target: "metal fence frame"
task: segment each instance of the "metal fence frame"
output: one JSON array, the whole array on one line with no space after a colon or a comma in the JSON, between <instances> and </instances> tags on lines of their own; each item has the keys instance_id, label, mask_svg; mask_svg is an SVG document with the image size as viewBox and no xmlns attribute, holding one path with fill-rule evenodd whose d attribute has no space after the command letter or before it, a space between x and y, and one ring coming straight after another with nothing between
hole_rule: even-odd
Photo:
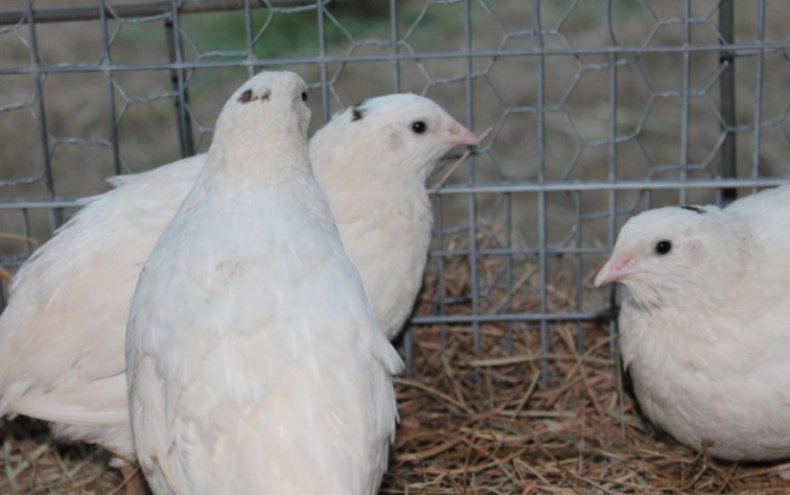
<instances>
[{"instance_id":1,"label":"metal fence frame","mask_svg":"<svg viewBox=\"0 0 790 495\"><path fill-rule=\"evenodd\" d=\"M456 3L464 6L464 48L456 51L416 52L404 41L403 26L398 26L398 0L389 0L390 39L365 40L359 43L390 47L385 55L330 55L326 49L325 23L329 21L328 0L206 0L199 2L172 0L120 5L100 0L96 6L37 9L32 0L28 0L23 11L0 11L0 35L23 29L28 31L32 61L27 67L0 67L0 76L25 74L35 76L35 94L32 100L0 106L0 113L29 106L37 118L43 167L40 175L11 180L0 178L0 189L35 182L46 183L48 197L13 199L0 198L0 210L19 210L27 219L29 209L51 210L53 229L63 224L63 208L77 207L79 199L56 196L50 163L50 148L56 143L81 141L74 138L58 138L48 133L44 99L44 80L49 73L97 73L105 75L112 129L107 140L81 143L112 148L115 173L124 173L118 147L118 117L115 112L113 74L141 70L165 70L171 73L172 91L179 130L179 146L183 157L195 153L194 131L188 111L189 101L185 79L187 71L204 68L245 67L249 74L268 65L319 65L323 120L329 120L329 64L359 62L390 62L392 91L401 91L401 62L437 59L459 59L465 61L466 71L451 82L463 82L466 90L466 125L473 127L473 80L480 75L472 63L477 58L523 57L536 59L540 69L535 106L523 111L535 112L541 160L537 181L482 183L475 181L475 160L467 163L467 183L449 185L433 190L439 209L443 196L468 195L468 259L471 289L468 299L470 314L454 315L443 313L441 300L437 314L412 318L412 325L470 325L476 347L480 345L480 326L488 323L527 324L540 331L542 351L548 352L549 328L559 322L608 321L611 334L615 333L613 296L607 309L600 311L551 311L548 304L548 257L562 254L562 250L550 250L546 234L548 221L546 195L553 192L580 193L590 191L608 192L608 235L605 246L595 249L568 249L567 254L606 254L615 243L618 215L617 190L679 190L679 202L685 202L687 191L696 188L720 189L725 202L734 198L736 188L756 188L786 183L787 177L759 177L761 130L777 122L764 122L760 112L765 54L790 50L790 37L782 42L766 42L764 36L766 0L756 1L758 34L756 42L736 42L733 19L733 0L723 0L703 20L717 16L720 43L702 45L690 43L690 27L701 20L691 15L691 0L683 0L684 16L662 21L682 25L685 43L677 46L619 45L612 24L614 0L600 0L608 45L562 49L544 46L544 36L557 34L556 30L541 25L541 0L523 3L534 12L535 24L512 35L531 35L537 40L537 47L526 49L473 50L471 4L478 2L485 6L488 0L427 0L425 4ZM545 175L545 66L553 55L573 55L598 54L608 59L600 68L609 72L609 102L608 138L593 144L608 147L608 180L584 181L547 181ZM618 132L618 72L634 56L647 53L668 53L683 54L683 85L676 96L682 97L680 176L679 180L617 180L618 144L630 138ZM485 254L476 243L478 219L477 194L536 193L539 228L537 250L516 252L515 248L499 249L496 253L532 257L539 263L539 310L534 312L480 312L477 263ZM717 53L719 57L719 107L722 130L720 177L694 181L686 179L688 160L690 78L689 67L691 53ZM320 54L316 57L256 59L250 13L257 8L316 12ZM179 19L189 13L239 9L245 12L247 50L234 60L185 59ZM74 21L91 19L101 24L103 48L100 62L47 64L38 55L36 27L41 23ZM121 22L161 22L167 35L169 61L165 63L114 64L110 48L114 36L108 26L111 19ZM755 110L751 125L736 125L734 64L739 57L756 57ZM752 174L748 177L736 178L735 132L753 133ZM0 259L0 265L19 266L25 256ZM405 347L407 362L412 358L411 334L407 333ZM440 248L432 256L441 258L446 253ZM570 1L568 13L580 2ZM581 276L575 282L581 290Z\"/></svg>"}]
</instances>

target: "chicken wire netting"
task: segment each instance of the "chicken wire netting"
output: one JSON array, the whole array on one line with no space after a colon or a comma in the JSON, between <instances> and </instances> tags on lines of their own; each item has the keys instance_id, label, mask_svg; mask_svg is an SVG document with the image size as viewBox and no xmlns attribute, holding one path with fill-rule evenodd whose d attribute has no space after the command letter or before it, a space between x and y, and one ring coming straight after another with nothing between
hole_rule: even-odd
<instances>
[{"instance_id":1,"label":"chicken wire netting","mask_svg":"<svg viewBox=\"0 0 790 495\"><path fill-rule=\"evenodd\" d=\"M486 324L504 327L497 344L507 349L526 332L538 336L544 354L554 325L604 321L614 333L611 290L592 288L592 276L611 249L619 226L634 212L665 204L722 202L760 187L787 182L790 171L790 100L787 96L790 4L783 0L743 2L724 1L356 0L147 0L2 0L0 14L0 263L10 274L78 208L79 199L109 189L105 179L115 174L139 172L208 149L214 120L228 93L257 70L286 68L301 74L310 85L314 130L339 109L374 95L406 91L429 95L478 134L491 126L490 138L432 196L437 220L424 291L404 340L406 360L412 360L412 338L428 326L441 328L441 346L447 332L469 332L474 349L480 348ZM577 345L584 346L580 330Z\"/></svg>"}]
</instances>

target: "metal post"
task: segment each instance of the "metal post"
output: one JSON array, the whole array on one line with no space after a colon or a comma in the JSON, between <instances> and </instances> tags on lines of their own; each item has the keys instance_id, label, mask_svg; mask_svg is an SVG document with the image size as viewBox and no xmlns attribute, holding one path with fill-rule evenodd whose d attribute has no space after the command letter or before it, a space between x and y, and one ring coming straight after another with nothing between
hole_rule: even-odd
<instances>
[{"instance_id":1,"label":"metal post","mask_svg":"<svg viewBox=\"0 0 790 495\"><path fill-rule=\"evenodd\" d=\"M396 0L390 0L390 33L392 48L392 53L396 56L399 52L399 36L398 15L397 4ZM400 64L399 60L395 59L392 62L393 91L397 93L401 91L400 70Z\"/></svg>"},{"instance_id":2,"label":"metal post","mask_svg":"<svg viewBox=\"0 0 790 495\"><path fill-rule=\"evenodd\" d=\"M688 181L689 139L691 77L691 51L687 48L691 48L691 0L684 0L683 23L683 47L687 49L682 52L683 67L683 71L681 101L682 106L680 128L681 132L680 139L680 155L679 159L680 173L680 178L682 182ZM679 204L686 204L687 200L687 189L682 187L679 191Z\"/></svg>"},{"instance_id":3,"label":"metal post","mask_svg":"<svg viewBox=\"0 0 790 495\"><path fill-rule=\"evenodd\" d=\"M720 90L720 110L723 121L722 126L725 137L721 150L721 176L725 178L737 178L736 149L736 135L735 131L736 121L734 55L732 50L721 50L719 54L719 63L722 68L719 82ZM734 43L734 0L722 0L719 5L718 12L718 21L721 45L730 45ZM734 201L737 197L737 189L733 188L722 189L722 200L725 204Z\"/></svg>"},{"instance_id":4,"label":"metal post","mask_svg":"<svg viewBox=\"0 0 790 495\"><path fill-rule=\"evenodd\" d=\"M193 156L195 152L191 120L187 112L188 96L183 69L170 69L172 87L177 93L175 101L176 114L179 133L179 142L182 157ZM174 3L171 17L165 21L165 27L167 42L169 63L174 64L182 62L184 58L182 45L180 41L180 25L178 25L178 6Z\"/></svg>"},{"instance_id":5,"label":"metal post","mask_svg":"<svg viewBox=\"0 0 790 495\"><path fill-rule=\"evenodd\" d=\"M108 104L108 111L110 115L110 139L113 155L114 170L115 174L119 174L123 173L118 138L118 122L115 107L115 93L113 73L109 68L104 72L107 82ZM99 7L101 31L102 35L102 63L108 67L111 65L111 43L108 25L106 0L101 0Z\"/></svg>"},{"instance_id":6,"label":"metal post","mask_svg":"<svg viewBox=\"0 0 790 495\"><path fill-rule=\"evenodd\" d=\"M327 54L326 47L325 16L323 0L316 0L316 8L318 31L320 66L322 109L323 124L330 120L329 104L328 77L328 69L327 64L324 60Z\"/></svg>"},{"instance_id":7,"label":"metal post","mask_svg":"<svg viewBox=\"0 0 790 495\"><path fill-rule=\"evenodd\" d=\"M547 229L547 199L545 191L539 191L537 195L538 226L539 272L539 283L540 313L548 313L548 261L547 252L548 248ZM536 100L537 112L537 141L539 161L537 183L545 182L546 165L545 152L546 141L545 136L545 54L541 53L538 57L538 79ZM544 387L548 385L548 360L544 357L548 354L549 328L547 319L540 319L540 352L543 357L540 361L540 384ZM534 0L535 32L538 46L542 51L545 46L544 41L540 5L540 0Z\"/></svg>"},{"instance_id":8,"label":"metal post","mask_svg":"<svg viewBox=\"0 0 790 495\"><path fill-rule=\"evenodd\" d=\"M46 72L39 72L35 78L36 104L37 102L36 115L38 121L44 170L44 175L47 191L51 199L55 199L55 190L51 165L51 153L44 100L44 84L46 77ZM33 8L33 2L26 2L26 19L29 25L31 50L33 57L33 63L36 69L39 69L42 65L38 47L34 13ZM63 210L60 208L52 208L50 219L53 231L63 224Z\"/></svg>"},{"instance_id":9,"label":"metal post","mask_svg":"<svg viewBox=\"0 0 790 495\"><path fill-rule=\"evenodd\" d=\"M760 176L760 165L761 143L763 91L764 68L765 56L765 44L766 4L765 0L760 0L758 5L757 24L757 41L760 47L757 52L757 62L755 70L755 82L753 116L753 136L751 172L752 177L756 178Z\"/></svg>"},{"instance_id":10,"label":"metal post","mask_svg":"<svg viewBox=\"0 0 790 495\"><path fill-rule=\"evenodd\" d=\"M469 261L472 314L479 314L478 256L477 245L477 195L473 193L468 196L469 242ZM467 56L465 67L466 123L469 129L473 129L473 88L472 84L473 58ZM465 0L464 5L464 46L468 52L472 52L472 33L471 0ZM476 321L472 323L473 341L473 348L475 352L480 351L480 325ZM476 180L476 166L474 157L470 157L467 163L468 175L470 184L474 184Z\"/></svg>"},{"instance_id":11,"label":"metal post","mask_svg":"<svg viewBox=\"0 0 790 495\"><path fill-rule=\"evenodd\" d=\"M252 77L254 74L254 65L251 65L255 58L253 39L254 36L253 31L254 30L250 0L244 0L244 6L243 4L244 12L245 36L246 59L249 63L247 66L247 73L248 77Z\"/></svg>"},{"instance_id":12,"label":"metal post","mask_svg":"<svg viewBox=\"0 0 790 495\"><path fill-rule=\"evenodd\" d=\"M618 73L617 69L618 57L616 53L611 53L609 60L610 67L609 98L610 117L609 128L609 155L608 180L613 183L617 181L617 167L618 163L617 144ZM623 411L625 406L624 401L623 372L617 341L619 337L619 330L617 316L618 309L615 289L611 288L609 295L609 304L612 317L609 319L608 326L610 341L610 352L615 363L615 372L619 411ZM608 197L608 215L609 225L607 243L609 250L613 249L616 239L617 217L617 192L610 189ZM611 46L617 46L617 40L613 27L613 0L607 0L604 13L608 40ZM625 431L624 422L620 421L621 434Z\"/></svg>"}]
</instances>

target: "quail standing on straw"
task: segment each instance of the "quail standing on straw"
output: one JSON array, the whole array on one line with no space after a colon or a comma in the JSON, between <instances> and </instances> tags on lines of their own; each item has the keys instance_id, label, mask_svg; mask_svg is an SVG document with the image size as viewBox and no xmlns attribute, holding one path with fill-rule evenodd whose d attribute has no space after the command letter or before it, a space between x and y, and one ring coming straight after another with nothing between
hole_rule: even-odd
<instances>
[{"instance_id":1,"label":"quail standing on straw","mask_svg":"<svg viewBox=\"0 0 790 495\"><path fill-rule=\"evenodd\" d=\"M376 493L386 467L389 445L395 429L396 413L391 377L402 366L398 355L379 330L357 272L343 248L325 197L311 171L306 136L310 114L303 80L291 73L267 72L253 77L233 94L221 111L205 168L146 262L132 301L127 335L127 365L131 418L138 459L155 494L289 494L370 495Z\"/></svg>"}]
</instances>

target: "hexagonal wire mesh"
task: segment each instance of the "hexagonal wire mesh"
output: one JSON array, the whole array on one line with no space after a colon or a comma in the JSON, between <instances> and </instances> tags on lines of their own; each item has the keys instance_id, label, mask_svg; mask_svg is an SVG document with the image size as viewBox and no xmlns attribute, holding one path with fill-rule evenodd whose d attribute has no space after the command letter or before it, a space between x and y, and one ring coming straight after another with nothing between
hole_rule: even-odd
<instances>
[{"instance_id":1,"label":"hexagonal wire mesh","mask_svg":"<svg viewBox=\"0 0 790 495\"><path fill-rule=\"evenodd\" d=\"M226 94L257 69L285 67L300 73L311 85L320 126L334 111L369 96L407 90L431 96L477 131L493 125L492 138L433 197L437 220L427 276L435 290L421 301L421 316L411 319L411 331L437 324L445 331L470 331L478 348L487 323L507 326L506 348L524 332L539 331L542 352L547 352L550 328L559 322L609 321L613 333L611 293L591 288L591 275L611 248L619 225L635 211L667 203L727 201L741 188L753 189L788 181L788 164L787 31L790 8L785 1L659 1L387 0L241 0L95 1L13 0L0 10L0 126L4 143L0 168L0 264L13 270L79 206L79 198L106 190L106 176L138 171L207 149L214 119ZM406 333L406 360L411 360L411 333Z\"/></svg>"}]
</instances>

